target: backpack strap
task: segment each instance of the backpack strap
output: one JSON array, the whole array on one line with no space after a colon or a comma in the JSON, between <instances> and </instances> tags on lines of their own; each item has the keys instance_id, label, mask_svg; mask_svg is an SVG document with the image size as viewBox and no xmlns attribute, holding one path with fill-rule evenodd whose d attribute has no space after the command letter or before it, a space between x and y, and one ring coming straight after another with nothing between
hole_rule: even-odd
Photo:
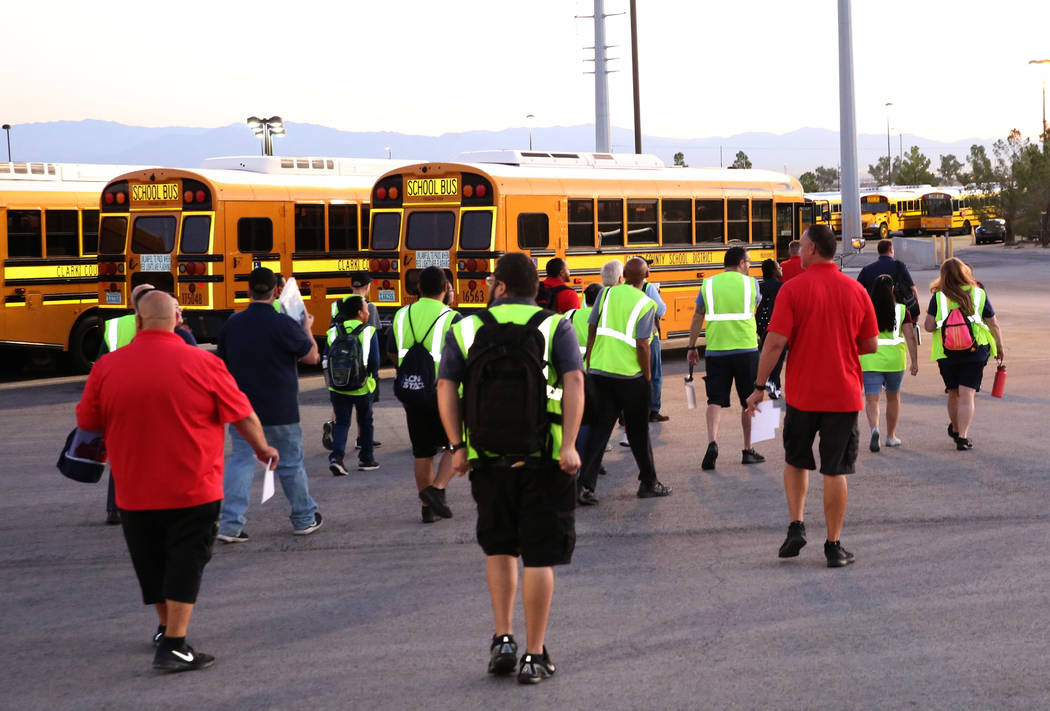
<instances>
[{"instance_id":1,"label":"backpack strap","mask_svg":"<svg viewBox=\"0 0 1050 711\"><path fill-rule=\"evenodd\" d=\"M441 320L443 316L451 311L451 309L445 308L438 315L431 324L424 335L420 343L425 343L432 331L437 322ZM415 342L415 336L413 332L413 339Z\"/></svg>"},{"instance_id":2,"label":"backpack strap","mask_svg":"<svg viewBox=\"0 0 1050 711\"><path fill-rule=\"evenodd\" d=\"M476 315L482 322L482 326L491 325L498 325L498 322L488 309L479 311Z\"/></svg>"}]
</instances>

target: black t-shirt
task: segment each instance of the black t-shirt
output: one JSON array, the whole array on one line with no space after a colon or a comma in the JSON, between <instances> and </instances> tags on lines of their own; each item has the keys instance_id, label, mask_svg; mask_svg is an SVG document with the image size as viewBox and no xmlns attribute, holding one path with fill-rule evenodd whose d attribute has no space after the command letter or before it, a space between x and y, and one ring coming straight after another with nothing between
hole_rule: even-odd
<instances>
[{"instance_id":1,"label":"black t-shirt","mask_svg":"<svg viewBox=\"0 0 1050 711\"><path fill-rule=\"evenodd\" d=\"M297 361L312 350L314 342L297 322L285 314L279 313L269 304L256 302L249 305L247 309L230 317L219 334L217 354L226 364L241 390L246 394L262 424L267 426L299 423Z\"/></svg>"},{"instance_id":2,"label":"black t-shirt","mask_svg":"<svg viewBox=\"0 0 1050 711\"><path fill-rule=\"evenodd\" d=\"M901 292L910 293L914 283L906 264L889 256L881 256L874 262L864 267L858 276L858 280L869 293L874 282L878 276L885 274L891 276Z\"/></svg>"}]
</instances>

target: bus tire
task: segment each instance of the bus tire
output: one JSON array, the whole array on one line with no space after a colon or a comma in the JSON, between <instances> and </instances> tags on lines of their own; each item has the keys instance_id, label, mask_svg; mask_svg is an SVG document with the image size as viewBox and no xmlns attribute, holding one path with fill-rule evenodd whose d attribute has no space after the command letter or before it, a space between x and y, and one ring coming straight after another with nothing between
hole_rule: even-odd
<instances>
[{"instance_id":1,"label":"bus tire","mask_svg":"<svg viewBox=\"0 0 1050 711\"><path fill-rule=\"evenodd\" d=\"M879 227L879 239L882 240L887 239L889 235L889 231L887 223L881 223Z\"/></svg>"},{"instance_id":2,"label":"bus tire","mask_svg":"<svg viewBox=\"0 0 1050 711\"><path fill-rule=\"evenodd\" d=\"M71 332L68 351L65 355L66 362L70 370L79 374L88 373L97 357L102 341L102 331L100 321L95 313L81 317L74 326Z\"/></svg>"},{"instance_id":3,"label":"bus tire","mask_svg":"<svg viewBox=\"0 0 1050 711\"><path fill-rule=\"evenodd\" d=\"M973 229L970 222L967 219L963 224L962 228L963 230L963 234L972 235L973 233Z\"/></svg>"}]
</instances>

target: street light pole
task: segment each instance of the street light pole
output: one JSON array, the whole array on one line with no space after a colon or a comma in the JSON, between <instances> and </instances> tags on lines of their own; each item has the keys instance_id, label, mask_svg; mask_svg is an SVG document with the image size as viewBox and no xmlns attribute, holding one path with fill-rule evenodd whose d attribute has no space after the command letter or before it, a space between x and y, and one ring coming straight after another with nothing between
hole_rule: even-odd
<instances>
[{"instance_id":1,"label":"street light pole","mask_svg":"<svg viewBox=\"0 0 1050 711\"><path fill-rule=\"evenodd\" d=\"M286 136L286 131L281 116L273 116L269 118L261 119L252 115L246 121L249 127L257 137L261 138L262 142L262 155L267 156L273 156L273 136Z\"/></svg>"},{"instance_id":2,"label":"street light pole","mask_svg":"<svg viewBox=\"0 0 1050 711\"><path fill-rule=\"evenodd\" d=\"M533 145L532 126L535 115L531 114L527 114L526 118L528 122L529 136L529 150L532 151L533 149Z\"/></svg>"},{"instance_id":3,"label":"street light pole","mask_svg":"<svg viewBox=\"0 0 1050 711\"><path fill-rule=\"evenodd\" d=\"M893 106L893 102L886 102L885 105L887 111L886 115L887 129L887 170L888 182L891 186L893 184L892 177L892 162L890 136L890 114L889 109Z\"/></svg>"},{"instance_id":4,"label":"street light pole","mask_svg":"<svg viewBox=\"0 0 1050 711\"><path fill-rule=\"evenodd\" d=\"M7 142L7 146L8 162L11 162L11 154L10 133L10 129L12 128L10 124L3 124L2 128L6 133Z\"/></svg>"},{"instance_id":5,"label":"street light pole","mask_svg":"<svg viewBox=\"0 0 1050 711\"><path fill-rule=\"evenodd\" d=\"M1046 83L1045 72L1042 78L1042 119L1043 135L1047 135L1046 103ZM1050 59L1043 59L1041 60L1029 60L1029 65L1050 65Z\"/></svg>"}]
</instances>

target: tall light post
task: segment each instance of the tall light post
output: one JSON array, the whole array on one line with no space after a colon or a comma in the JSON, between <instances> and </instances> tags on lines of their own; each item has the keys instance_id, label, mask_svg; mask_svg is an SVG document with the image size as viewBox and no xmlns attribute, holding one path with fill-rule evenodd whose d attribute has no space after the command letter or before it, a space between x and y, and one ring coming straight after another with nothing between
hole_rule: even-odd
<instances>
[{"instance_id":1,"label":"tall light post","mask_svg":"<svg viewBox=\"0 0 1050 711\"><path fill-rule=\"evenodd\" d=\"M1046 135L1047 130L1046 107L1046 83L1045 72L1042 78L1042 120L1043 134ZM1050 65L1050 59L1043 59L1039 60L1029 60L1028 65Z\"/></svg>"},{"instance_id":2,"label":"tall light post","mask_svg":"<svg viewBox=\"0 0 1050 711\"><path fill-rule=\"evenodd\" d=\"M528 123L529 137L529 151L533 150L533 138L532 134L533 128L533 124L535 117L532 113L526 115L526 119Z\"/></svg>"},{"instance_id":3,"label":"tall light post","mask_svg":"<svg viewBox=\"0 0 1050 711\"><path fill-rule=\"evenodd\" d=\"M386 146L385 149L387 153L387 159L390 160L392 156L391 146Z\"/></svg>"},{"instance_id":4,"label":"tall light post","mask_svg":"<svg viewBox=\"0 0 1050 711\"><path fill-rule=\"evenodd\" d=\"M892 102L885 102L886 113L887 133L887 170L888 182L891 186L893 184L892 177L892 161L890 137L890 107L894 106Z\"/></svg>"},{"instance_id":5,"label":"tall light post","mask_svg":"<svg viewBox=\"0 0 1050 711\"><path fill-rule=\"evenodd\" d=\"M2 128L6 133L7 142L7 146L8 162L11 162L11 152L10 135L10 131L12 127L10 124L3 124Z\"/></svg>"},{"instance_id":6,"label":"tall light post","mask_svg":"<svg viewBox=\"0 0 1050 711\"><path fill-rule=\"evenodd\" d=\"M286 131L281 116L274 116L264 119L252 116L246 120L247 124L254 134L262 139L262 155L267 156L273 156L273 136L286 136Z\"/></svg>"}]
</instances>

